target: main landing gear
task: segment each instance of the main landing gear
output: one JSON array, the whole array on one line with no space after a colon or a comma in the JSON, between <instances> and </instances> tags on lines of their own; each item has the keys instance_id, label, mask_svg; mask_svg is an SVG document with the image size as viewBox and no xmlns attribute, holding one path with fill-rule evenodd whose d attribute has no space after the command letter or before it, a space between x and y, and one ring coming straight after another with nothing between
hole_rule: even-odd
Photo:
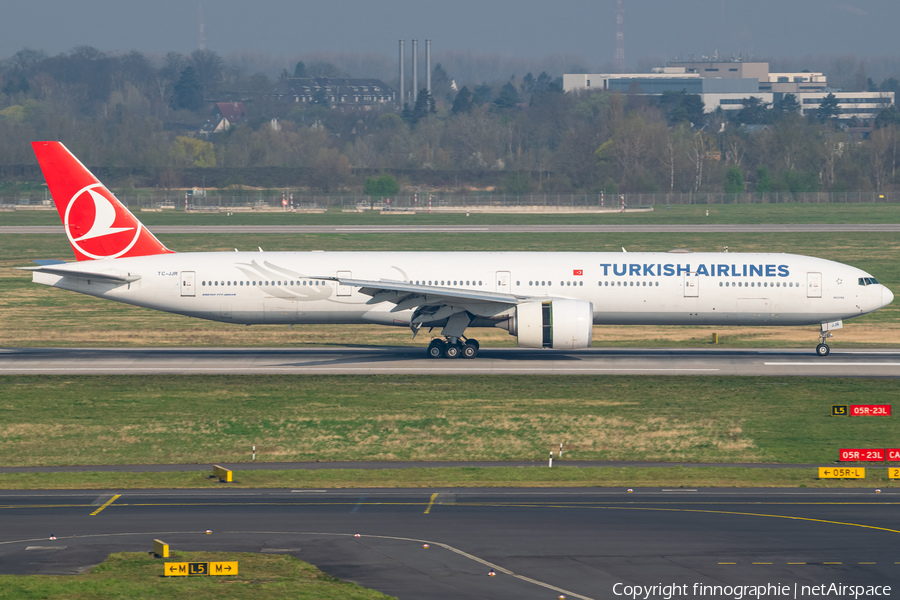
<instances>
[{"instance_id":1,"label":"main landing gear","mask_svg":"<svg viewBox=\"0 0 900 600\"><path fill-rule=\"evenodd\" d=\"M445 340L437 339L433 339L430 343L427 350L428 356L435 359L440 358L462 358L471 359L477 356L479 348L478 340L449 337Z\"/></svg>"}]
</instances>

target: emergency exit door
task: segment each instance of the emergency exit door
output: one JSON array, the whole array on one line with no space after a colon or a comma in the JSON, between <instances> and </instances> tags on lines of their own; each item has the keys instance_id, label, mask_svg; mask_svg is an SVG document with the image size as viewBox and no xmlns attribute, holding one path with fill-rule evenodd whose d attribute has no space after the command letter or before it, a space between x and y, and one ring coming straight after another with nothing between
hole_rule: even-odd
<instances>
[{"instance_id":1,"label":"emergency exit door","mask_svg":"<svg viewBox=\"0 0 900 600\"><path fill-rule=\"evenodd\" d=\"M181 271L181 297L193 297L196 295L195 286L195 272L187 271Z\"/></svg>"},{"instance_id":2,"label":"emergency exit door","mask_svg":"<svg viewBox=\"0 0 900 600\"><path fill-rule=\"evenodd\" d=\"M684 297L699 297L699 277L697 277L696 273L684 273Z\"/></svg>"},{"instance_id":3,"label":"emergency exit door","mask_svg":"<svg viewBox=\"0 0 900 600\"><path fill-rule=\"evenodd\" d=\"M822 297L822 273L807 273L807 294L808 298L818 298Z\"/></svg>"}]
</instances>

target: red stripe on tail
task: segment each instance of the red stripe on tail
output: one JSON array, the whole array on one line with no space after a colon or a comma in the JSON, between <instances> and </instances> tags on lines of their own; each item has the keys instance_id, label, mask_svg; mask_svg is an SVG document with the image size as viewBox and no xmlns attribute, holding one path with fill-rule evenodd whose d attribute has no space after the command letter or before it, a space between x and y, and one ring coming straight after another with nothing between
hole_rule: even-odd
<instances>
[{"instance_id":1,"label":"red stripe on tail","mask_svg":"<svg viewBox=\"0 0 900 600\"><path fill-rule=\"evenodd\" d=\"M150 233L80 161L62 143L49 141L31 143L76 257L80 261L108 258L131 257L172 253Z\"/></svg>"}]
</instances>

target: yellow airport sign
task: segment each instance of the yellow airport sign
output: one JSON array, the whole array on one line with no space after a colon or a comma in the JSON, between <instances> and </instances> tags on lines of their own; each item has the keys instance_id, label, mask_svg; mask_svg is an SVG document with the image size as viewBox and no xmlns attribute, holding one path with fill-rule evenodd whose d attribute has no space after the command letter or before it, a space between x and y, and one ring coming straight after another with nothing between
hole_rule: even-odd
<instances>
[{"instance_id":1,"label":"yellow airport sign","mask_svg":"<svg viewBox=\"0 0 900 600\"><path fill-rule=\"evenodd\" d=\"M238 575L238 561L230 561L228 562L212 562L208 563L208 574L213 576L226 575Z\"/></svg>"},{"instance_id":2,"label":"yellow airport sign","mask_svg":"<svg viewBox=\"0 0 900 600\"><path fill-rule=\"evenodd\" d=\"M857 467L819 467L818 470L820 479L843 478L854 479L865 479L865 468Z\"/></svg>"},{"instance_id":3,"label":"yellow airport sign","mask_svg":"<svg viewBox=\"0 0 900 600\"><path fill-rule=\"evenodd\" d=\"M164 563L164 576L207 576L238 575L238 561L227 561L225 562L168 562Z\"/></svg>"},{"instance_id":4,"label":"yellow airport sign","mask_svg":"<svg viewBox=\"0 0 900 600\"><path fill-rule=\"evenodd\" d=\"M900 479L900 468L896 467L891 467L888 469L888 473L889 479Z\"/></svg>"},{"instance_id":5,"label":"yellow airport sign","mask_svg":"<svg viewBox=\"0 0 900 600\"><path fill-rule=\"evenodd\" d=\"M218 465L213 465L213 477L217 478L222 482L233 482L233 474L231 470L225 468Z\"/></svg>"},{"instance_id":6,"label":"yellow airport sign","mask_svg":"<svg viewBox=\"0 0 900 600\"><path fill-rule=\"evenodd\" d=\"M848 416L849 414L848 405L832 405L832 413L831 411L832 416Z\"/></svg>"}]
</instances>

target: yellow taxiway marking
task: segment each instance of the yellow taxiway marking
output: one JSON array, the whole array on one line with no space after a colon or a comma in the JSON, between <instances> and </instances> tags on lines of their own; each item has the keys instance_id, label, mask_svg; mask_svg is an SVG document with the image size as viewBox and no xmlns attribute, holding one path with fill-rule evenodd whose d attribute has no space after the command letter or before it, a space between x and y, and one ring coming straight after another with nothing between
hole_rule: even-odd
<instances>
[{"instance_id":1,"label":"yellow taxiway marking","mask_svg":"<svg viewBox=\"0 0 900 600\"><path fill-rule=\"evenodd\" d=\"M789 562L786 564L791 565L804 565L808 563L804 562Z\"/></svg>"},{"instance_id":2,"label":"yellow taxiway marking","mask_svg":"<svg viewBox=\"0 0 900 600\"><path fill-rule=\"evenodd\" d=\"M428 504L426 510L425 508L424 514L429 514L432 507L438 495L438 493L433 493Z\"/></svg>"},{"instance_id":3,"label":"yellow taxiway marking","mask_svg":"<svg viewBox=\"0 0 900 600\"><path fill-rule=\"evenodd\" d=\"M823 562L824 565L838 565L843 564L842 562Z\"/></svg>"},{"instance_id":4,"label":"yellow taxiway marking","mask_svg":"<svg viewBox=\"0 0 900 600\"><path fill-rule=\"evenodd\" d=\"M102 505L89 515L91 516L95 516L101 512L109 506L119 498L122 496L118 494L115 495Z\"/></svg>"},{"instance_id":5,"label":"yellow taxiway marking","mask_svg":"<svg viewBox=\"0 0 900 600\"><path fill-rule=\"evenodd\" d=\"M774 563L768 562L754 562L751 564L758 565L771 565Z\"/></svg>"}]
</instances>

